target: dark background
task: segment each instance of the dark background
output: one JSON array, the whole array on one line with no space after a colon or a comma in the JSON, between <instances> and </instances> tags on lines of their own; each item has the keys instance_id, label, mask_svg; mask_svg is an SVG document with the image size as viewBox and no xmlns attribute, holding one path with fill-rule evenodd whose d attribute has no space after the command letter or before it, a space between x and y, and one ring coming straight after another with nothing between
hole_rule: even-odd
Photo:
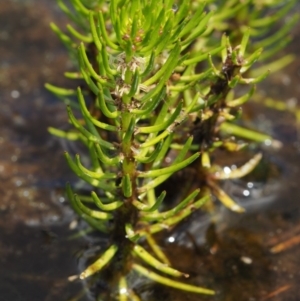
<instances>
[{"instance_id":1,"label":"dark background","mask_svg":"<svg viewBox=\"0 0 300 301\"><path fill-rule=\"evenodd\" d=\"M63 86L70 86L70 82L62 77L63 72L71 68L67 53L49 27L51 20L61 27L67 22L53 0L31 0L8 1L0 0L0 196L0 301L36 301L69 300L80 293L80 284L68 282L67 277L78 273L77 263L79 254L89 244L85 239L70 240L69 236L73 233L69 228L74 216L65 199L63 189L66 181L74 181L74 177L68 168L63 157L64 148L60 140L47 133L47 126L63 128L67 121L65 106L43 88L45 82ZM282 112L267 108L263 104L250 103L245 110L246 121L251 127L263 130L284 143L280 150L265 148L264 154L282 173L276 181L276 189L269 192L273 200L262 208L258 204L246 214L238 217L227 212L219 216L217 227L218 253L214 254L201 246L195 249L180 246L165 244L169 256L177 267L192 274L194 283L214 288L217 292L216 297L212 298L184 294L180 292L158 288L153 290L149 300L216 300L242 301L269 300L300 301L300 249L296 239L300 242L299 178L300 174L299 135L295 117L292 113ZM268 78L260 87L260 92L295 106L296 110L300 92L299 78L300 74L300 24L293 31L293 41L284 51L295 54L296 59L290 66ZM270 249L279 243L288 241L294 237L295 245L275 255L270 253ZM243 261L244 256L253 260L249 266ZM192 235L204 235L192 231Z\"/></svg>"}]
</instances>

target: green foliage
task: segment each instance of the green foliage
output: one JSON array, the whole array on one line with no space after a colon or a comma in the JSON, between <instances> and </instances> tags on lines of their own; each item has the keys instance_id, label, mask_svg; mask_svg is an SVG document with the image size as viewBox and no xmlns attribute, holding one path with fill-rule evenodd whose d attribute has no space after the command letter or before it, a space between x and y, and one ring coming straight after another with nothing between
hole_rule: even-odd
<instances>
[{"instance_id":1,"label":"green foliage","mask_svg":"<svg viewBox=\"0 0 300 301\"><path fill-rule=\"evenodd\" d=\"M68 164L77 176L94 188L89 197L74 194L71 187L67 185L67 194L73 208L90 226L108 234L110 245L104 253L80 275L81 279L87 278L108 266L114 275L110 283L118 283L117 295L120 300L139 300L138 296L127 286L126 277L132 270L162 284L195 293L213 294L213 291L174 280L173 277L189 277L172 267L152 236L177 224L215 196L226 206L237 212L244 212L243 208L234 202L218 185L217 180L241 177L252 171L261 159L261 154L257 154L245 165L227 174L219 166L211 165L211 153L222 148L232 153L244 147L246 143L238 143L229 138L232 134L253 141L261 142L272 137L242 128L232 123L240 116L239 107L249 100L255 91L255 86L270 73L264 65L256 73L252 65L260 58L267 59L290 40L287 34L299 16L290 17L273 35L268 30L289 11L296 1L291 1L286 5L279 0L257 1L253 0L205 1L177 1L113 0L109 3L102 1L69 0L68 6L61 0L57 3L75 24L67 26L68 33L64 33L56 25L50 24L53 30L67 47L72 58L77 58L78 72L66 72L66 77L83 81L84 85L76 90L60 88L47 84L47 88L65 101L70 122L76 130L68 132L52 129L52 133L71 140L81 140L90 152L91 167L85 167L78 154L74 158L65 152ZM182 182L178 190L180 202L170 209L165 209L163 205L168 191L158 192L158 188L177 172L187 167L192 168L197 176L195 181ZM288 56L269 65L278 70L292 60ZM241 85L249 87L244 94L235 95ZM149 243L150 252L144 248L144 238ZM75 94L78 101L74 101ZM120 264L120 257L124 259Z\"/></svg>"}]
</instances>

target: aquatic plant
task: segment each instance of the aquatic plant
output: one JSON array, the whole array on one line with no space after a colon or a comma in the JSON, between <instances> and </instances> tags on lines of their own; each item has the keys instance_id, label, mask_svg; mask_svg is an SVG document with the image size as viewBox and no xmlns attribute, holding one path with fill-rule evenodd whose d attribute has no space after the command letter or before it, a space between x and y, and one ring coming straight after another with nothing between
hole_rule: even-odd
<instances>
[{"instance_id":1,"label":"aquatic plant","mask_svg":"<svg viewBox=\"0 0 300 301\"><path fill-rule=\"evenodd\" d=\"M261 153L256 154L244 165L234 170L226 170L210 161L213 153L222 149L230 154L245 147L248 141L277 143L270 136L243 128L234 122L241 116L240 107L252 97L256 85L269 74L269 68L278 69L291 62L292 56L287 56L253 70L253 65L260 57L265 60L288 42L287 33L297 20L297 16L292 17L271 35L270 28L290 10L295 1L243 1L157 1L127 0L97 1L71 0L68 5L59 0L58 4L75 24L67 26L68 34L61 31L55 24L50 24L53 30L67 47L79 71L65 73L66 77L81 81L77 90L61 88L46 83L46 88L58 95L67 105L68 118L75 130L64 131L51 128L50 132L60 137L81 141L87 148L90 159L90 166L84 164L80 154L73 156L66 152L65 157L70 167L77 176L93 187L90 196L75 194L68 183L67 188L68 198L75 212L93 228L107 234L108 247L80 275L80 280L94 275L105 278L112 290L105 300L112 298L120 300L141 300L128 281L128 274L137 273L162 284L191 292L213 295L213 290L193 285L177 278L188 278L187 274L173 268L168 259L155 240L154 234L170 229L205 204L212 203L217 199L233 211L244 212L243 208L228 196L218 184L219 180L243 177L254 169L262 157ZM169 180L176 173L189 169L189 175L174 187L170 187ZM168 196L174 190L176 195L171 206ZM244 138L242 142L234 137Z\"/></svg>"}]
</instances>

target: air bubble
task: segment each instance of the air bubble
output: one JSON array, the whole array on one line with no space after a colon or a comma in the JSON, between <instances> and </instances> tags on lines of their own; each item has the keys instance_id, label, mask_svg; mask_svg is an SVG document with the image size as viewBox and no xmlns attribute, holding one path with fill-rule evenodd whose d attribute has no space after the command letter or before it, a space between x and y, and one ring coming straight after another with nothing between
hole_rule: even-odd
<instances>
[{"instance_id":1,"label":"air bubble","mask_svg":"<svg viewBox=\"0 0 300 301\"><path fill-rule=\"evenodd\" d=\"M12 162L16 162L18 158L16 155L12 155L14 156L11 156L11 160Z\"/></svg>"},{"instance_id":2,"label":"air bubble","mask_svg":"<svg viewBox=\"0 0 300 301\"><path fill-rule=\"evenodd\" d=\"M17 180L15 183L16 186L19 187L22 185L22 181L21 180Z\"/></svg>"},{"instance_id":3,"label":"air bubble","mask_svg":"<svg viewBox=\"0 0 300 301\"><path fill-rule=\"evenodd\" d=\"M271 146L272 145L272 141L269 139L268 139L264 141L264 144L267 146Z\"/></svg>"},{"instance_id":4,"label":"air bubble","mask_svg":"<svg viewBox=\"0 0 300 301\"><path fill-rule=\"evenodd\" d=\"M242 262L248 265L252 264L253 260L249 257L245 256L242 256L240 259Z\"/></svg>"},{"instance_id":5,"label":"air bubble","mask_svg":"<svg viewBox=\"0 0 300 301\"><path fill-rule=\"evenodd\" d=\"M24 198L25 197L28 197L29 195L29 191L25 190L23 193Z\"/></svg>"},{"instance_id":6,"label":"air bubble","mask_svg":"<svg viewBox=\"0 0 300 301\"><path fill-rule=\"evenodd\" d=\"M172 236L171 235L168 239L169 244L170 243L174 243L175 242L175 238Z\"/></svg>"},{"instance_id":7,"label":"air bubble","mask_svg":"<svg viewBox=\"0 0 300 301\"><path fill-rule=\"evenodd\" d=\"M123 295L127 295L128 293L127 289L125 288L121 288L120 290L120 294Z\"/></svg>"},{"instance_id":8,"label":"air bubble","mask_svg":"<svg viewBox=\"0 0 300 301\"><path fill-rule=\"evenodd\" d=\"M59 201L60 203L64 203L65 202L65 198L61 196L60 198L59 196Z\"/></svg>"},{"instance_id":9,"label":"air bubble","mask_svg":"<svg viewBox=\"0 0 300 301\"><path fill-rule=\"evenodd\" d=\"M178 10L178 5L177 4L173 4L172 7L173 12L176 13Z\"/></svg>"},{"instance_id":10,"label":"air bubble","mask_svg":"<svg viewBox=\"0 0 300 301\"><path fill-rule=\"evenodd\" d=\"M231 169L227 166L225 168L224 166L224 170L223 168L225 174L230 174L231 173Z\"/></svg>"},{"instance_id":11,"label":"air bubble","mask_svg":"<svg viewBox=\"0 0 300 301\"><path fill-rule=\"evenodd\" d=\"M248 190L244 190L243 193L244 197L245 195L246 197L250 195L250 191Z\"/></svg>"},{"instance_id":12,"label":"air bubble","mask_svg":"<svg viewBox=\"0 0 300 301\"><path fill-rule=\"evenodd\" d=\"M12 90L14 91L11 91L11 97L15 99L19 97L20 96L20 92L16 90Z\"/></svg>"},{"instance_id":13,"label":"air bubble","mask_svg":"<svg viewBox=\"0 0 300 301\"><path fill-rule=\"evenodd\" d=\"M250 189L254 187L254 184L252 182L248 182L247 185L248 188Z\"/></svg>"}]
</instances>

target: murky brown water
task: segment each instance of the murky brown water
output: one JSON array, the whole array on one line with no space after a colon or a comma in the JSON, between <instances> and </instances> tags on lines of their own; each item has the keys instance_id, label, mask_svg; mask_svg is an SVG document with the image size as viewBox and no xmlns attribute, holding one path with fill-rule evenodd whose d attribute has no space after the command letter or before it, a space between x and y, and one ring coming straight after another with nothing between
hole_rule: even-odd
<instances>
[{"instance_id":1,"label":"murky brown water","mask_svg":"<svg viewBox=\"0 0 300 301\"><path fill-rule=\"evenodd\" d=\"M0 1L0 169L0 272L0 301L10 301L71 300L80 290L80 283L69 283L67 277L78 273L77 263L79 254L88 247L89 243L86 239L68 240L74 232L69 226L75 217L64 199L63 188L66 181L75 181L62 156L63 149L59 141L47 133L47 126L63 126L67 119L64 105L43 89L44 82L51 82L60 85L70 85L69 81L63 79L62 74L70 65L65 51L47 25L53 20L59 24L64 24L64 18L51 0ZM271 300L286 301L300 301L300 291L298 285L300 281L300 187L299 183L300 173L299 137L294 117L291 113L275 111L253 102L246 110L252 125L269 133L285 145L277 151L264 146L263 152L267 161L271 162L281 172L277 178L254 191L248 187L246 182L227 184L226 188L248 208L248 213L238 216L223 209L215 215L216 225L210 225L200 213L195 215L191 223L181 226L164 241L165 249L177 268L190 273L192 283L216 289L216 297L206 297L184 293L154 285L150 290L148 300L161 300L184 301L188 300L257 301ZM293 103L299 99L300 58L283 71L273 75L260 87L272 97ZM300 25L295 29L293 42L287 50L296 54L300 52ZM260 193L262 197L255 202L263 202L261 207L242 194L248 188L251 194Z\"/></svg>"}]
</instances>

